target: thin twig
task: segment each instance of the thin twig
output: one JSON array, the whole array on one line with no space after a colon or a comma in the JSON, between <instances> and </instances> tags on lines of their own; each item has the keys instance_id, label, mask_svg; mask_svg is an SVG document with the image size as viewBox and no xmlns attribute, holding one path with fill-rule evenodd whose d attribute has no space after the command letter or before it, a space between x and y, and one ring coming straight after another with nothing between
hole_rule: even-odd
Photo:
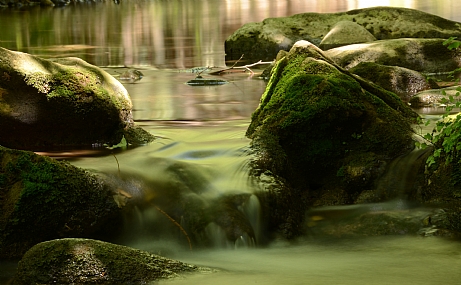
<instances>
[{"instance_id":1,"label":"thin twig","mask_svg":"<svg viewBox=\"0 0 461 285\"><path fill-rule=\"evenodd\" d=\"M206 68L201 71L197 73L196 78L202 78L201 74L205 71L209 69L211 69L211 67L207 66Z\"/></svg>"},{"instance_id":2,"label":"thin twig","mask_svg":"<svg viewBox=\"0 0 461 285\"><path fill-rule=\"evenodd\" d=\"M117 163L118 169L118 175L120 178L120 167L119 162L116 156L114 155L116 154L111 153L114 157Z\"/></svg>"},{"instance_id":3,"label":"thin twig","mask_svg":"<svg viewBox=\"0 0 461 285\"><path fill-rule=\"evenodd\" d=\"M243 58L244 54L242 54L240 58L230 67L230 69L234 68L237 63Z\"/></svg>"},{"instance_id":4,"label":"thin twig","mask_svg":"<svg viewBox=\"0 0 461 285\"><path fill-rule=\"evenodd\" d=\"M262 64L271 64L274 62L264 62L261 60L255 63L242 66L235 67L235 65L238 61L232 66L232 67L209 73L211 75L218 75L227 72L231 72L231 70L243 69L248 71L253 74L255 73L249 68L251 67Z\"/></svg>"},{"instance_id":5,"label":"thin twig","mask_svg":"<svg viewBox=\"0 0 461 285\"><path fill-rule=\"evenodd\" d=\"M189 244L190 250L192 250L192 244L190 239L187 233L183 227L175 220L165 212L157 206L155 205L153 205L158 211L164 215L171 221L180 229L187 239Z\"/></svg>"}]
</instances>

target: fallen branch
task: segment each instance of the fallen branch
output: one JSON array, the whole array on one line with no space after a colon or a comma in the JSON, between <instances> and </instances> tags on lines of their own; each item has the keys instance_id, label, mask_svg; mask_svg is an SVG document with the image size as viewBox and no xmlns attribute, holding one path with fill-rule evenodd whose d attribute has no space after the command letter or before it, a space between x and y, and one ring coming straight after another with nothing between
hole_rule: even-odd
<instances>
[{"instance_id":1,"label":"fallen branch","mask_svg":"<svg viewBox=\"0 0 461 285\"><path fill-rule=\"evenodd\" d=\"M257 65L266 64L271 64L274 62L272 61L268 62L264 62L261 60L255 63L237 67L235 66L243 57L243 55L229 68L224 69L213 72L207 73L210 75L220 75L224 73L241 72L242 68L244 71L248 71L252 74L254 74L254 72L249 68Z\"/></svg>"},{"instance_id":2,"label":"fallen branch","mask_svg":"<svg viewBox=\"0 0 461 285\"><path fill-rule=\"evenodd\" d=\"M164 215L180 229L187 239L189 244L190 250L192 250L192 244L190 239L187 233L183 227L175 220L169 215L157 206L155 205L153 205L158 211Z\"/></svg>"},{"instance_id":3,"label":"fallen branch","mask_svg":"<svg viewBox=\"0 0 461 285\"><path fill-rule=\"evenodd\" d=\"M120 178L120 167L119 162L116 156L114 155L116 154L111 153L114 157L117 163L118 169L118 175Z\"/></svg>"}]
</instances>

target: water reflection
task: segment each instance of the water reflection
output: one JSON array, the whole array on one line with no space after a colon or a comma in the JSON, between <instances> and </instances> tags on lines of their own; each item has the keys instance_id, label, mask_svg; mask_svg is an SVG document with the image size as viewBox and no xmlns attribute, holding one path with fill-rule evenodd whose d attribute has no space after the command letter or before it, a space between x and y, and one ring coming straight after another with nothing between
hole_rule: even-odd
<instances>
[{"instance_id":1,"label":"water reflection","mask_svg":"<svg viewBox=\"0 0 461 285\"><path fill-rule=\"evenodd\" d=\"M199 1L167 0L134 1L123 0L119 6L111 2L73 5L59 8L37 7L25 10L0 9L0 46L47 57L78 56L95 65L104 66L112 74L117 75L118 66L138 66L146 76L136 84L125 84L133 100L135 120L157 135L169 138L176 143L167 151L179 153L170 156L196 164L201 161L220 171L234 173L223 167L231 164L220 155L217 167L210 148L229 149L223 141L230 139L246 145L248 141L244 136L250 115L255 110L266 83L251 78L246 74L236 74L223 76L232 83L223 86L194 88L183 84L194 76L188 73L179 73L178 69L200 66L224 66L224 40L244 23L305 12L335 12L381 5L398 6L423 10L452 20L461 21L461 2L453 0L388 0L339 0L335 1L313 0L205 0ZM290 248L283 247L249 252L218 252L170 256L199 264L222 267L237 273L203 276L177 281L171 284L229 284L258 282L268 284L336 284L340 282L347 284L410 284L452 284L460 278L457 269L460 264L458 244L435 239L416 240L384 237L364 244L364 239L339 247L306 245ZM117 171L112 156L102 160L84 159L74 164L89 168L107 165ZM1 264L0 269L0 283L5 282L14 272L15 264ZM185 121L181 128L170 123L150 122L157 120L167 121L172 120ZM236 188L242 188L231 175L226 183ZM126 160L144 158L143 152L135 156L126 155ZM219 120L228 121L229 125L218 125ZM196 159L205 155L207 159ZM81 156L91 156L87 152ZM202 141L206 136L208 143ZM197 152L203 148L208 151Z\"/></svg>"},{"instance_id":2,"label":"water reflection","mask_svg":"<svg viewBox=\"0 0 461 285\"><path fill-rule=\"evenodd\" d=\"M141 72L145 75L141 80L133 84L124 84L131 97L134 106L133 113L135 121L165 120L194 121L222 120L227 121L239 119L247 119L258 106L260 97L264 91L266 83L261 79L246 73L236 73L220 76L202 75L206 78L225 79L229 84L213 86L190 86L184 83L195 78L195 74L174 70L158 70L150 68L144 68ZM116 77L126 69L120 68L105 68L108 72Z\"/></svg>"},{"instance_id":3,"label":"water reflection","mask_svg":"<svg viewBox=\"0 0 461 285\"><path fill-rule=\"evenodd\" d=\"M433 1L429 0L359 0L315 1L287 0L274 1L268 0L211 0L195 1L173 0L166 1L160 0L143 1L133 0L125 0L118 5L112 2L81 4L55 8L47 7L36 7L29 9L0 9L0 46L10 49L22 51L47 57L78 56L91 63L100 66L154 66L160 68L183 68L197 66L224 66L224 42L226 38L245 23L259 21L269 17L278 17L307 12L317 12L328 13L380 5L413 8L432 13L452 20L461 21L461 15L457 14L461 7L461 2L452 0Z\"/></svg>"}]
</instances>

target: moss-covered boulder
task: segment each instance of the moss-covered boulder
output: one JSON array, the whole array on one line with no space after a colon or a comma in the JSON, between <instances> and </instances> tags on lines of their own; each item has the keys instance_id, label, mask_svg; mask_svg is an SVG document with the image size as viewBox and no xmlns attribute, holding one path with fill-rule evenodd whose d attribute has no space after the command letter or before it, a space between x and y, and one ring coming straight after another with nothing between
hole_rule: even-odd
<instances>
[{"instance_id":1,"label":"moss-covered boulder","mask_svg":"<svg viewBox=\"0 0 461 285\"><path fill-rule=\"evenodd\" d=\"M203 268L166 258L147 252L119 245L88 239L60 239L44 242L36 245L27 252L19 263L18 269L12 284L17 285L46 284L150 284L156 280L178 277L181 273L204 272L212 272L210 268Z\"/></svg>"},{"instance_id":2,"label":"moss-covered boulder","mask_svg":"<svg viewBox=\"0 0 461 285\"><path fill-rule=\"evenodd\" d=\"M399 97L360 78L354 76L333 63L322 51L309 42L301 41L294 45L288 54L276 63L259 107L253 114L247 134L259 155L253 166L255 176L274 175L281 178L282 186L267 195L266 203L270 204L271 211L283 216L274 217L270 220L284 221L284 227L288 227L287 233L296 233L304 218L304 211L311 205L327 205L352 203L363 190L372 189L376 180L385 170L387 162L413 149L412 129L410 124L417 116Z\"/></svg>"},{"instance_id":3,"label":"moss-covered boulder","mask_svg":"<svg viewBox=\"0 0 461 285\"><path fill-rule=\"evenodd\" d=\"M405 38L448 38L454 36L461 37L461 24L437 16L413 9L390 7L374 7L372 8L360 9L337 13L306 13L294 15L289 17L269 18L257 23L249 23L244 25L227 38L225 43L226 61L237 60L244 54L246 61L269 61L274 59L280 50L289 50L297 40L308 40L317 46L339 21L347 21L354 22L364 28L378 40Z\"/></svg>"},{"instance_id":4,"label":"moss-covered boulder","mask_svg":"<svg viewBox=\"0 0 461 285\"><path fill-rule=\"evenodd\" d=\"M330 31L325 36L320 43L319 46L322 50L326 50L342 46L353 44L362 43L375 41L376 39L371 33L362 26L352 21L341 21L336 23Z\"/></svg>"},{"instance_id":5,"label":"moss-covered boulder","mask_svg":"<svg viewBox=\"0 0 461 285\"><path fill-rule=\"evenodd\" d=\"M348 71L369 80L385 89L398 95L403 101L408 102L413 96L419 92L433 88L433 87L438 88L437 84L433 81L429 81L424 75L416 71L402 67L381 65L373 62L363 62Z\"/></svg>"},{"instance_id":6,"label":"moss-covered boulder","mask_svg":"<svg viewBox=\"0 0 461 285\"><path fill-rule=\"evenodd\" d=\"M390 66L397 66L406 68L423 73L440 73L449 72L461 67L461 51L455 49L449 50L443 45L444 39L407 39L402 39L384 40L368 43L345 46L328 50L325 53L339 65L346 69L352 68L363 62L372 62L378 64Z\"/></svg>"},{"instance_id":7,"label":"moss-covered boulder","mask_svg":"<svg viewBox=\"0 0 461 285\"><path fill-rule=\"evenodd\" d=\"M135 144L146 143L153 140L153 136L134 124L132 116L132 104L128 93L121 83L101 69L77 58L68 58L49 60L23 53L0 48L0 145L12 148L27 148L31 149L48 146L107 144L111 145L119 143L124 135L129 143Z\"/></svg>"},{"instance_id":8,"label":"moss-covered boulder","mask_svg":"<svg viewBox=\"0 0 461 285\"><path fill-rule=\"evenodd\" d=\"M0 258L15 258L20 257L31 247L39 242L62 237L86 237L101 238L117 229L120 221L120 210L113 197L114 193L95 176L68 163L37 155L31 152L15 150L0 147Z\"/></svg>"}]
</instances>

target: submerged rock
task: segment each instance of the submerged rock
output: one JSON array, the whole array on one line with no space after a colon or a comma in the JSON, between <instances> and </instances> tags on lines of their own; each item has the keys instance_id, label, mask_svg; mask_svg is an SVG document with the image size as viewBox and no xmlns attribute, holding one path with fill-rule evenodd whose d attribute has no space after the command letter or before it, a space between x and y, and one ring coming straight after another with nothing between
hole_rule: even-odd
<instances>
[{"instance_id":1,"label":"submerged rock","mask_svg":"<svg viewBox=\"0 0 461 285\"><path fill-rule=\"evenodd\" d=\"M166 258L143 251L123 246L90 239L60 239L44 242L36 245L27 252L19 263L17 272L12 284L16 285L47 284L146 284L163 279L178 277L181 273L202 272L212 272L210 268L203 268Z\"/></svg>"},{"instance_id":2,"label":"submerged rock","mask_svg":"<svg viewBox=\"0 0 461 285\"><path fill-rule=\"evenodd\" d=\"M227 38L225 45L226 61L238 60L244 53L244 61L272 61L280 50L289 50L297 40L308 40L317 46L339 21L353 22L361 26L378 40L405 38L448 38L454 36L461 37L461 24L430 14L420 11L411 9L391 7L375 7L371 8L360 9L337 13L305 13L294 15L289 17L269 18L257 23L249 23L244 25Z\"/></svg>"},{"instance_id":3,"label":"submerged rock","mask_svg":"<svg viewBox=\"0 0 461 285\"><path fill-rule=\"evenodd\" d=\"M435 236L439 236L459 238L461 236L455 231L446 229L447 218L444 210L435 208L411 207L400 200L389 201L391 202L380 203L313 208L307 212L306 233L318 237L328 236L331 237L356 237L369 236L392 235Z\"/></svg>"},{"instance_id":4,"label":"submerged rock","mask_svg":"<svg viewBox=\"0 0 461 285\"><path fill-rule=\"evenodd\" d=\"M68 58L49 60L23 53L0 48L0 144L12 148L32 148L68 145L117 144L127 131L131 134L136 133L138 139L130 137L129 143L149 142L153 140L153 136L147 132L135 126L132 115L132 104L128 93L121 83L101 69L77 58ZM131 130L136 127L136 132Z\"/></svg>"},{"instance_id":5,"label":"submerged rock","mask_svg":"<svg viewBox=\"0 0 461 285\"><path fill-rule=\"evenodd\" d=\"M134 69L129 69L119 75L119 80L126 83L132 83L136 82L140 80L144 77L144 75L141 71Z\"/></svg>"},{"instance_id":6,"label":"submerged rock","mask_svg":"<svg viewBox=\"0 0 461 285\"><path fill-rule=\"evenodd\" d=\"M31 152L8 149L0 146L0 258L14 258L21 257L29 248L38 243L46 240L64 237L103 237L117 231L121 216L120 211L113 197L113 191L107 187L95 176L68 163L37 155Z\"/></svg>"},{"instance_id":7,"label":"submerged rock","mask_svg":"<svg viewBox=\"0 0 461 285\"><path fill-rule=\"evenodd\" d=\"M252 165L256 176L269 172L283 179L285 187L266 194L266 203L272 203L271 211L284 217L274 217L270 220L285 220L293 234L300 229L307 207L321 201L320 205L352 203L362 190L371 189L376 180L384 172L387 162L398 156L409 152L414 147L411 124L418 116L395 95L349 73L338 66L319 49L309 42L301 41L294 45L288 54L276 63L259 107L253 114L251 123L247 131L247 136L252 139L252 145L260 155ZM334 193L330 198L324 199L329 192Z\"/></svg>"}]
</instances>

